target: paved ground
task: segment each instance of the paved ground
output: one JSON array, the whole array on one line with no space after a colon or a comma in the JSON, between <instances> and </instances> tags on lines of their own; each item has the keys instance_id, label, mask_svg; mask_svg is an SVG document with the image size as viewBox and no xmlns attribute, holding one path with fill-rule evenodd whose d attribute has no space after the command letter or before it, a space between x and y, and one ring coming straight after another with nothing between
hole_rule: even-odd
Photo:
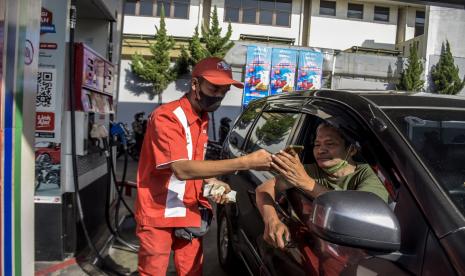
<instances>
[{"instance_id":1,"label":"paved ground","mask_svg":"<svg viewBox=\"0 0 465 276\"><path fill-rule=\"evenodd\" d=\"M81 262L76 260L73 257L62 262L36 262L36 275L50 275L54 276L69 275L75 276L88 275L106 275ZM224 276L228 275L220 268L218 261L216 245L216 222L214 219L211 229L204 239L204 253L205 259L203 276ZM129 251L116 241L113 246L109 249L108 256L106 260L109 263L113 263L112 267L118 267L123 271L128 272L128 275L136 275L137 265L137 254ZM136 243L137 241L134 234L134 221L128 218L123 224L121 229L122 235L126 240ZM128 181L135 181L137 163L129 159L127 174ZM173 276L177 274L173 263L173 258L172 258L168 269L167 276ZM120 180L123 168L122 157L117 163L117 176ZM126 198L129 205L133 205L134 199L134 192L132 198Z\"/></svg>"}]
</instances>

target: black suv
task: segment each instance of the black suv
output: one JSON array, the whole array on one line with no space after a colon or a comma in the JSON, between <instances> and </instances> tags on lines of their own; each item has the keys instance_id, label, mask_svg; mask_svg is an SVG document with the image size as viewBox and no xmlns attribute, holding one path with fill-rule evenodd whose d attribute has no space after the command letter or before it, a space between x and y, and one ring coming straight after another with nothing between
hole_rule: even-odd
<instances>
[{"instance_id":1,"label":"black suv","mask_svg":"<svg viewBox=\"0 0 465 276\"><path fill-rule=\"evenodd\" d=\"M237 193L237 203L217 207L219 260L224 268L232 272L243 263L251 275L446 275L465 274L465 98L427 94L373 93L360 93L324 90L292 93L269 97L252 102L237 120L223 146L221 158L234 158L262 148L274 154L290 144L304 145L306 149L300 156L304 163L315 162L311 150L316 126L324 120L335 124L361 145L360 160L369 164L384 184L390 195L388 205L371 193L352 191L328 192L313 200L295 187L277 195L275 205L280 217L290 230L291 241L284 250L273 248L262 239L264 225L256 205L255 188L273 175L269 172L241 171L223 178Z\"/></svg>"}]
</instances>

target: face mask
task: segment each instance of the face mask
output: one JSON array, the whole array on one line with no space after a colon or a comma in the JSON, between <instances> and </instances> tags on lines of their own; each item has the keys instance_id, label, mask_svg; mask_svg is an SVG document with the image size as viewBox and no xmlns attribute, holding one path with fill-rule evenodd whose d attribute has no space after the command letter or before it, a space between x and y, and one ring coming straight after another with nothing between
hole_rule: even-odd
<instances>
[{"instance_id":1,"label":"face mask","mask_svg":"<svg viewBox=\"0 0 465 276\"><path fill-rule=\"evenodd\" d=\"M210 112L217 110L221 104L222 101L224 97L219 97L209 96L204 93L200 90L200 95L201 99L197 102L199 102L199 105L203 111Z\"/></svg>"},{"instance_id":2,"label":"face mask","mask_svg":"<svg viewBox=\"0 0 465 276\"><path fill-rule=\"evenodd\" d=\"M323 171L328 174L331 175L343 168L347 166L349 163L345 160L341 160L339 163L333 166L326 168L322 168Z\"/></svg>"},{"instance_id":3,"label":"face mask","mask_svg":"<svg viewBox=\"0 0 465 276\"><path fill-rule=\"evenodd\" d=\"M347 160L350 152L352 148L352 145L350 145L346 157L338 163L330 167L326 168L322 168L323 171L328 174L331 175L344 168L349 164Z\"/></svg>"}]
</instances>

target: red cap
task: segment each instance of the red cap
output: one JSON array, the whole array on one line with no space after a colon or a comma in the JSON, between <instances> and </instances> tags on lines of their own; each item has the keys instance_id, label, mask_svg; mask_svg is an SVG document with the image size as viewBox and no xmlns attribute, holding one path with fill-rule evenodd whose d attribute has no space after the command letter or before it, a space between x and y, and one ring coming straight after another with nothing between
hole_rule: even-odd
<instances>
[{"instance_id":1,"label":"red cap","mask_svg":"<svg viewBox=\"0 0 465 276\"><path fill-rule=\"evenodd\" d=\"M192 77L201 77L205 79L211 83L215 85L233 85L238 88L242 88L245 86L240 82L232 79L232 75L231 66L221 59L216 57L208 57L198 62L193 68Z\"/></svg>"}]
</instances>

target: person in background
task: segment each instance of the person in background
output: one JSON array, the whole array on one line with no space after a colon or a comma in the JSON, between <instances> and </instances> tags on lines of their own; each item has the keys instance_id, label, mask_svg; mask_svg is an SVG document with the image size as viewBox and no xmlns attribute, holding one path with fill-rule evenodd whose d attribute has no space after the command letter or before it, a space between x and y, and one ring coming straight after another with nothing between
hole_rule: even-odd
<instances>
[{"instance_id":1,"label":"person in background","mask_svg":"<svg viewBox=\"0 0 465 276\"><path fill-rule=\"evenodd\" d=\"M278 248L284 248L285 242L289 240L289 232L286 226L280 220L274 207L275 195L275 189L281 191L293 187L297 187L313 198L331 190L354 190L372 192L386 202L388 201L388 192L384 186L368 164L354 162L353 157L358 151L356 144L349 141L339 129L327 123L322 123L317 127L313 150L313 154L316 162L312 164L302 164L297 153L287 153L283 151L273 155L272 167L279 175L261 184L256 190L256 199L258 208L262 216L265 226L263 237L268 243Z\"/></svg>"},{"instance_id":2,"label":"person in background","mask_svg":"<svg viewBox=\"0 0 465 276\"><path fill-rule=\"evenodd\" d=\"M141 150L141 149L145 131L144 130L144 122L143 124L145 112L139 112L134 115L134 120L132 123L132 129L134 134L134 138L136 142L136 150L139 155Z\"/></svg>"},{"instance_id":3,"label":"person in background","mask_svg":"<svg viewBox=\"0 0 465 276\"><path fill-rule=\"evenodd\" d=\"M213 177L241 170L269 170L271 163L271 155L263 149L238 158L226 160L204 160L205 150L208 139L208 113L217 109L232 85L242 88L242 83L233 80L230 66L220 58L210 57L199 61L193 69L189 92L178 100L162 105L153 111L147 123L147 129L142 147L137 175L137 188L138 194L135 206L136 232L140 242L140 248L138 254L138 268L140 275L166 275L167 268L171 251L174 250L174 261L178 275L202 276L203 254L201 237L190 240L183 239L175 235L178 228L199 227L201 224L200 207L211 209L209 202L202 194L203 183L220 183L227 191L231 190L227 184ZM226 203L224 196L216 199L216 203Z\"/></svg>"},{"instance_id":4,"label":"person in background","mask_svg":"<svg viewBox=\"0 0 465 276\"><path fill-rule=\"evenodd\" d=\"M228 134L230 129L230 125L231 119L227 117L223 117L220 121L219 136L219 144L222 146Z\"/></svg>"}]
</instances>

